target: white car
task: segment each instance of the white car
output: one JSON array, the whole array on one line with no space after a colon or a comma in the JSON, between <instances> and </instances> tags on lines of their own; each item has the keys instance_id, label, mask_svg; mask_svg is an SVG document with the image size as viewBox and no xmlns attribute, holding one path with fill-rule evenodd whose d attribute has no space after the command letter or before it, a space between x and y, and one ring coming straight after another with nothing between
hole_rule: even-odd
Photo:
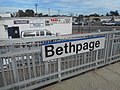
<instances>
[{"instance_id":1,"label":"white car","mask_svg":"<svg viewBox=\"0 0 120 90\"><path fill-rule=\"evenodd\" d=\"M105 22L101 24L104 26L115 26L116 23L112 21L108 21L110 22Z\"/></svg>"}]
</instances>

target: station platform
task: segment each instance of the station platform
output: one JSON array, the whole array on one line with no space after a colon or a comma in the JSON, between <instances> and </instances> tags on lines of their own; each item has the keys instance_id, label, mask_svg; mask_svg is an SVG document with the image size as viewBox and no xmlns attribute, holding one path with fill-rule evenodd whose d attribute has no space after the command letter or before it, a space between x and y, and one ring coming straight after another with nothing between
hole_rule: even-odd
<instances>
[{"instance_id":1,"label":"station platform","mask_svg":"<svg viewBox=\"0 0 120 90\"><path fill-rule=\"evenodd\" d=\"M116 62L118 63L111 64L101 68L87 72L78 76L76 76L72 78L65 80L59 83L53 84L45 87L39 90L120 90L120 62Z\"/></svg>"}]
</instances>

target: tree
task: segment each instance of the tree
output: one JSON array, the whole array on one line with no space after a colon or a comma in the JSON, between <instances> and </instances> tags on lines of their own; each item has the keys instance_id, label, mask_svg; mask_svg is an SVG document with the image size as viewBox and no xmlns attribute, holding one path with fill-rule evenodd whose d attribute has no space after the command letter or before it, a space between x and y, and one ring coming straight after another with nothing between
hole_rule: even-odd
<instances>
[{"instance_id":1,"label":"tree","mask_svg":"<svg viewBox=\"0 0 120 90\"><path fill-rule=\"evenodd\" d=\"M114 11L110 11L110 15L113 16L115 12Z\"/></svg>"},{"instance_id":2,"label":"tree","mask_svg":"<svg viewBox=\"0 0 120 90\"><path fill-rule=\"evenodd\" d=\"M42 16L44 17L48 17L50 15L46 14L44 15Z\"/></svg>"},{"instance_id":3,"label":"tree","mask_svg":"<svg viewBox=\"0 0 120 90\"><path fill-rule=\"evenodd\" d=\"M100 15L103 16L105 15Z\"/></svg>"},{"instance_id":4,"label":"tree","mask_svg":"<svg viewBox=\"0 0 120 90\"><path fill-rule=\"evenodd\" d=\"M100 15L96 13L92 14L88 15L90 16L99 17Z\"/></svg>"},{"instance_id":5,"label":"tree","mask_svg":"<svg viewBox=\"0 0 120 90\"><path fill-rule=\"evenodd\" d=\"M77 19L78 22L83 21L84 21L83 17L84 19L84 15L80 14Z\"/></svg>"},{"instance_id":6,"label":"tree","mask_svg":"<svg viewBox=\"0 0 120 90\"><path fill-rule=\"evenodd\" d=\"M109 16L108 12L106 15L107 16Z\"/></svg>"},{"instance_id":7,"label":"tree","mask_svg":"<svg viewBox=\"0 0 120 90\"><path fill-rule=\"evenodd\" d=\"M34 17L35 14L33 10L28 9L26 10L25 11L25 16L30 17Z\"/></svg>"},{"instance_id":8,"label":"tree","mask_svg":"<svg viewBox=\"0 0 120 90\"><path fill-rule=\"evenodd\" d=\"M119 14L117 10L115 12L115 16L119 16Z\"/></svg>"},{"instance_id":9,"label":"tree","mask_svg":"<svg viewBox=\"0 0 120 90\"><path fill-rule=\"evenodd\" d=\"M25 14L22 10L18 10L17 16L20 17L24 17L25 15Z\"/></svg>"},{"instance_id":10,"label":"tree","mask_svg":"<svg viewBox=\"0 0 120 90\"><path fill-rule=\"evenodd\" d=\"M11 13L11 17L15 17L15 13Z\"/></svg>"},{"instance_id":11,"label":"tree","mask_svg":"<svg viewBox=\"0 0 120 90\"><path fill-rule=\"evenodd\" d=\"M107 16L119 16L119 14L117 10L115 11L110 11L110 12L105 15Z\"/></svg>"},{"instance_id":12,"label":"tree","mask_svg":"<svg viewBox=\"0 0 120 90\"><path fill-rule=\"evenodd\" d=\"M39 12L38 17L42 17L43 15L44 14L40 13Z\"/></svg>"}]
</instances>

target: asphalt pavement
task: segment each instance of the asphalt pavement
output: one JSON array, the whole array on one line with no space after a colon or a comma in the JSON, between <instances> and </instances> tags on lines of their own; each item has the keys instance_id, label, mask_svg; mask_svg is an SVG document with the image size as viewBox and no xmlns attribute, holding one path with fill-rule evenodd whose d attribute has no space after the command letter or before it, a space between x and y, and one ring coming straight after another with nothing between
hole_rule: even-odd
<instances>
[{"instance_id":1,"label":"asphalt pavement","mask_svg":"<svg viewBox=\"0 0 120 90\"><path fill-rule=\"evenodd\" d=\"M95 25L91 26L92 25L88 26L90 25L83 26L79 25L74 25L72 26L73 32L72 30L73 35L75 33L88 33L102 31L107 31L116 30L120 30L120 26L95 26L97 25L93 26Z\"/></svg>"}]
</instances>

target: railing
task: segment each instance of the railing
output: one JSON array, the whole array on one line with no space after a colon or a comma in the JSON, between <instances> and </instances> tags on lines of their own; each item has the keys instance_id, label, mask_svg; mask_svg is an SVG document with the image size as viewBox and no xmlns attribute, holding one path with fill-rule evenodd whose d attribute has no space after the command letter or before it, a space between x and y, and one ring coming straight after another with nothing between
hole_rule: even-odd
<instances>
[{"instance_id":1,"label":"railing","mask_svg":"<svg viewBox=\"0 0 120 90\"><path fill-rule=\"evenodd\" d=\"M54 82L60 81L62 80L89 70L96 69L99 67L115 62L120 60L120 31L112 31L108 32L104 32L94 33L85 34L77 35L79 34L73 35L63 36L47 38L22 39L20 40L1 40L0 43L0 90L7 90L5 89L12 90L23 90L27 89L28 90L37 88ZM83 53L73 55L56 59L54 59L47 61L43 61L42 58L42 54L41 47L43 43L49 42L53 42L65 40L70 40L78 38L83 38L92 37L94 36L105 36L105 44L104 49L101 49Z\"/></svg>"}]
</instances>

